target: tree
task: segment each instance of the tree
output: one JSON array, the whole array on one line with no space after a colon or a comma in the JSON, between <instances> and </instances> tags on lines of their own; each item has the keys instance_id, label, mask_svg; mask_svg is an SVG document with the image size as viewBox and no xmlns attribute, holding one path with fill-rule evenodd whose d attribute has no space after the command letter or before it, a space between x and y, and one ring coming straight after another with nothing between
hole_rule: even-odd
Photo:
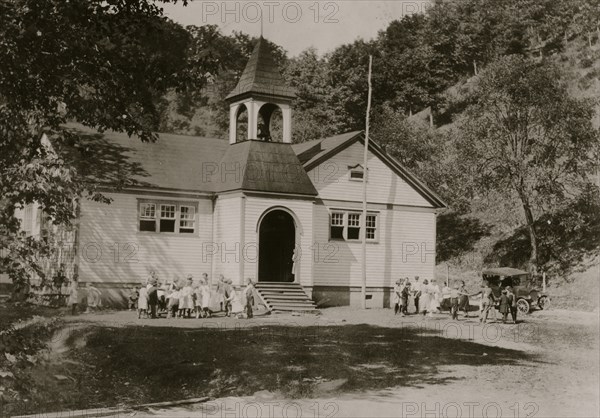
<instances>
[{"instance_id":1,"label":"tree","mask_svg":"<svg viewBox=\"0 0 600 418\"><path fill-rule=\"evenodd\" d=\"M35 251L25 252L23 248L34 249L18 232L19 223L14 216L15 209L36 202L55 224L68 225L76 215L76 201L81 195L97 200L107 200L97 192L95 184L77 165L73 157L85 151L80 138L65 126L66 122L75 121L100 131L110 129L138 136L145 141L155 140L153 132L160 120L155 100L171 88L183 90L190 85L202 85L209 75L191 71L186 52L190 38L184 29L163 17L162 10L156 2L148 0L91 0L83 2L56 0L0 0L0 161L0 247L8 251L0 260L14 281L26 281L31 270L35 270ZM199 60L203 66L209 60ZM178 0L161 0L174 3Z\"/></svg>"},{"instance_id":2,"label":"tree","mask_svg":"<svg viewBox=\"0 0 600 418\"><path fill-rule=\"evenodd\" d=\"M420 123L416 121L412 121L400 112L393 110L389 105L385 105L374 112L372 138L380 144L385 151L396 159L406 167L412 170L419 170L422 166L430 164L437 159L439 147L433 132L427 123Z\"/></svg>"},{"instance_id":3,"label":"tree","mask_svg":"<svg viewBox=\"0 0 600 418\"><path fill-rule=\"evenodd\" d=\"M599 133L592 125L593 107L590 102L576 99L570 96L557 68L545 62L537 63L520 56L505 56L489 66L482 74L473 91L473 104L467 109L458 146L461 157L475 168L474 186L482 193L492 190L501 192L509 199L513 193L522 206L525 224L530 238L531 251L529 263L533 272L537 271L538 253L538 235L535 228L536 219L552 206L574 194L588 183L588 175L592 172L598 153Z\"/></svg>"},{"instance_id":4,"label":"tree","mask_svg":"<svg viewBox=\"0 0 600 418\"><path fill-rule=\"evenodd\" d=\"M343 114L335 110L340 106L332 102L334 88L331 84L329 68L326 59L318 56L316 49L310 48L300 53L298 57L290 59L283 76L294 89L297 97L294 102L293 123L293 136L294 142L302 142L325 137L339 133L344 123Z\"/></svg>"},{"instance_id":5,"label":"tree","mask_svg":"<svg viewBox=\"0 0 600 418\"><path fill-rule=\"evenodd\" d=\"M364 129L368 90L368 82L367 78L369 55L373 54L373 105L376 106L384 102L384 95L376 93L384 90L380 86L384 85L384 75L376 69L382 64L380 52L373 41L367 42L360 39L353 43L340 46L326 56L329 74L329 82L332 87L330 102L334 111L343 118L344 122L342 129L347 131L352 130Z\"/></svg>"},{"instance_id":6,"label":"tree","mask_svg":"<svg viewBox=\"0 0 600 418\"><path fill-rule=\"evenodd\" d=\"M577 4L574 19L574 25L576 31L585 35L587 39L589 48L592 49L592 40L593 34L595 31L600 39L600 0L582 0Z\"/></svg>"}]
</instances>

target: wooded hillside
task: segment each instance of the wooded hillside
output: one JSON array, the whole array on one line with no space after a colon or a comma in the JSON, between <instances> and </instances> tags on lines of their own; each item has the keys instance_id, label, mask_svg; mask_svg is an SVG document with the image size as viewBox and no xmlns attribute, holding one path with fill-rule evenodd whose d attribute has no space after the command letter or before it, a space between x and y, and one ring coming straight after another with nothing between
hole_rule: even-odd
<instances>
[{"instance_id":1,"label":"wooded hillside","mask_svg":"<svg viewBox=\"0 0 600 418\"><path fill-rule=\"evenodd\" d=\"M293 119L294 141L299 142L364 127L367 92L367 65L369 53L374 56L372 135L385 149L436 189L448 203L451 209L439 217L438 263L450 263L455 269L475 269L496 264L543 270L562 277L592 261L600 248L600 209L597 172L600 81L600 0L558 2L551 0L466 0L462 1L438 1L423 14L410 15L394 21L373 40L358 40L320 56L312 47L295 57L288 57L282 48L272 44L287 81L298 90ZM161 130L225 137L227 130L227 108L222 99L233 88L251 50L252 39L245 35L224 36L216 27L188 28L200 51L211 50L223 66L200 95L166 95Z\"/></svg>"},{"instance_id":2,"label":"wooded hillside","mask_svg":"<svg viewBox=\"0 0 600 418\"><path fill-rule=\"evenodd\" d=\"M367 93L367 66L369 54L373 56L372 138L437 191L450 206L438 219L438 263L447 263L460 270L479 270L482 266L500 264L546 271L559 281L594 261L600 248L599 141L600 53L600 0L434 0L425 13L399 17L373 39L355 41L322 55L310 48L293 58L281 47L270 43L287 82L298 90L293 115L293 138L297 143L364 127ZM60 0L0 1L0 131L4 137L0 147L2 206L0 216L0 247L8 250L0 263L25 281L35 262L35 245L20 238L13 209L39 201L54 224L68 224L76 215L74 201L80 196L103 200L93 184L61 148L74 148L84 159L88 150L63 127L72 120L96 129L113 129L153 140L157 131L226 138L229 110L223 99L232 90L251 53L254 39L245 34L223 35L216 26L184 27L165 18L159 3L146 0L67 2ZM52 141L58 154L48 151L41 142L44 133Z\"/></svg>"}]
</instances>

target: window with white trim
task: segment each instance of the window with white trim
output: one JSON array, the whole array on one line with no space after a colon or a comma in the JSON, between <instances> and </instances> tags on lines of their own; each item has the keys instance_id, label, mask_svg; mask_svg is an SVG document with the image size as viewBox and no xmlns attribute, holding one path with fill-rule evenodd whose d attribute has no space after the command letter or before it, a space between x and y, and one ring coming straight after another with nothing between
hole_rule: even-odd
<instances>
[{"instance_id":1,"label":"window with white trim","mask_svg":"<svg viewBox=\"0 0 600 418\"><path fill-rule=\"evenodd\" d=\"M360 169L354 169L350 170L350 180L354 181L358 181L362 182L364 179L364 172L361 167Z\"/></svg>"},{"instance_id":2,"label":"window with white trim","mask_svg":"<svg viewBox=\"0 0 600 418\"><path fill-rule=\"evenodd\" d=\"M172 233L191 234L195 233L197 221L196 216L196 205L189 203L184 203L152 201L141 201L139 204L139 215L138 224L140 232Z\"/></svg>"},{"instance_id":3,"label":"window with white trim","mask_svg":"<svg viewBox=\"0 0 600 418\"><path fill-rule=\"evenodd\" d=\"M348 220L347 225L348 225L347 234L347 240L357 240L361 239L360 233L361 227L361 218L362 214L358 213L347 213Z\"/></svg>"},{"instance_id":4,"label":"window with white trim","mask_svg":"<svg viewBox=\"0 0 600 418\"><path fill-rule=\"evenodd\" d=\"M344 212L333 212L331 215L331 220L330 233L331 239L344 239Z\"/></svg>"},{"instance_id":5,"label":"window with white trim","mask_svg":"<svg viewBox=\"0 0 600 418\"><path fill-rule=\"evenodd\" d=\"M332 211L330 218L330 240L360 241L362 238L361 231L363 227L362 223L362 213L353 211ZM366 237L367 241L377 241L378 237L377 232L377 214L372 213L368 213L366 221Z\"/></svg>"},{"instance_id":6,"label":"window with white trim","mask_svg":"<svg viewBox=\"0 0 600 418\"><path fill-rule=\"evenodd\" d=\"M350 181L354 181L363 182L365 178L365 174L363 166L361 164L357 164L353 166L348 165L349 175L349 179Z\"/></svg>"},{"instance_id":7,"label":"window with white trim","mask_svg":"<svg viewBox=\"0 0 600 418\"><path fill-rule=\"evenodd\" d=\"M179 233L194 233L195 227L195 207L191 206L181 205L180 208L180 212Z\"/></svg>"},{"instance_id":8,"label":"window with white trim","mask_svg":"<svg viewBox=\"0 0 600 418\"><path fill-rule=\"evenodd\" d=\"M156 204L152 203L140 203L140 211L139 230L141 231L156 232Z\"/></svg>"},{"instance_id":9,"label":"window with white trim","mask_svg":"<svg viewBox=\"0 0 600 418\"><path fill-rule=\"evenodd\" d=\"M369 240L376 240L377 222L377 216L373 214L367 214L366 221L366 239Z\"/></svg>"},{"instance_id":10,"label":"window with white trim","mask_svg":"<svg viewBox=\"0 0 600 418\"><path fill-rule=\"evenodd\" d=\"M175 232L177 206L172 204L160 204L160 216L159 225L160 227L159 232Z\"/></svg>"}]
</instances>

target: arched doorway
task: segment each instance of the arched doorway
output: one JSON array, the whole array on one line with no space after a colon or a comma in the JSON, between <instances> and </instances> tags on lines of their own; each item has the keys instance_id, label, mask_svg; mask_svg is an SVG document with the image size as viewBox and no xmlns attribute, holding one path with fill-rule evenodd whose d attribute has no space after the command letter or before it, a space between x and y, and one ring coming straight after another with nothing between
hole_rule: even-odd
<instances>
[{"instance_id":1,"label":"arched doorway","mask_svg":"<svg viewBox=\"0 0 600 418\"><path fill-rule=\"evenodd\" d=\"M292 273L293 262L292 260L296 237L296 229L294 220L290 213L280 209L270 211L264 216L259 227L259 256L258 277L259 281L278 282L294 282L294 277Z\"/></svg>"}]
</instances>

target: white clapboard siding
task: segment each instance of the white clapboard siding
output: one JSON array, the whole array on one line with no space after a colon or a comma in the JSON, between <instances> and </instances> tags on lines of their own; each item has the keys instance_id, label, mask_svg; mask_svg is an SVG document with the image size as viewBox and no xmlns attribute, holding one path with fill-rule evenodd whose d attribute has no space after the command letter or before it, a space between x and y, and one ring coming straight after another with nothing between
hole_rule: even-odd
<instances>
[{"instance_id":1,"label":"white clapboard siding","mask_svg":"<svg viewBox=\"0 0 600 418\"><path fill-rule=\"evenodd\" d=\"M242 210L242 197L239 195L220 195L215 202L214 223L214 235L210 247L205 245L205 252L212 254L213 260L213 268L212 283L215 284L219 276L223 274L225 278L233 280L236 285L240 284L240 265L243 247L241 234Z\"/></svg>"},{"instance_id":2,"label":"white clapboard siding","mask_svg":"<svg viewBox=\"0 0 600 418\"><path fill-rule=\"evenodd\" d=\"M364 148L362 144L357 142L332 157L310 171L309 175L319 193L320 199L327 199L351 201L362 201L363 191L362 182L349 180L349 166L363 165L363 156ZM376 156L369 152L368 165L369 181L368 188L368 202L413 206L430 207L432 205Z\"/></svg>"},{"instance_id":3,"label":"white clapboard siding","mask_svg":"<svg viewBox=\"0 0 600 418\"><path fill-rule=\"evenodd\" d=\"M435 269L435 213L425 211L413 212L402 209L383 209L378 211L378 241L374 243L367 243L367 287L391 287L397 278L418 276L426 278L433 277ZM329 208L319 203L315 207L314 222L315 244L319 249L319 254L314 255L314 286L360 286L362 282L362 249L360 241L356 242L329 240Z\"/></svg>"},{"instance_id":4,"label":"white clapboard siding","mask_svg":"<svg viewBox=\"0 0 600 418\"><path fill-rule=\"evenodd\" d=\"M114 283L138 282L142 283L146 281L151 270L156 271L161 281L170 281L191 274L197 279L202 273L211 271L211 259L201 257L202 243L210 241L212 233L212 203L210 199L184 198L173 198L161 196L139 195L124 193L104 193L113 200L109 205L85 200L81 202L79 241L79 274L82 281ZM197 205L197 230L195 234L177 234L138 232L138 199L171 202L188 202Z\"/></svg>"},{"instance_id":5,"label":"white clapboard siding","mask_svg":"<svg viewBox=\"0 0 600 418\"><path fill-rule=\"evenodd\" d=\"M260 219L266 211L275 208L283 208L292 214L296 223L296 247L300 252L300 258L297 281L304 286L312 286L312 267L311 250L313 234L313 200L300 200L268 198L263 197L247 196L245 204L245 240L248 245L245 255L244 276L256 280L258 273L258 225Z\"/></svg>"}]
</instances>

